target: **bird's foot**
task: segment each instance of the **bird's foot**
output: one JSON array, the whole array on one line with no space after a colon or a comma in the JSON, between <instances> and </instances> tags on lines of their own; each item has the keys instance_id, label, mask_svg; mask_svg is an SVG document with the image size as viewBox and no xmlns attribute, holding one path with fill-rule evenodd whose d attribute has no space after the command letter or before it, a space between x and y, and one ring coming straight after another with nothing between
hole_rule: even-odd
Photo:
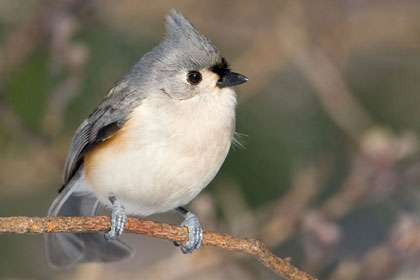
<instances>
[{"instance_id":1,"label":"bird's foot","mask_svg":"<svg viewBox=\"0 0 420 280\"><path fill-rule=\"evenodd\" d=\"M115 197L114 198L113 196L109 198L112 203L111 225L111 229L109 232L105 233L105 239L109 241L115 240L116 239L122 235L127 220L127 216L125 212L125 209L122 204L117 201Z\"/></svg>"},{"instance_id":2,"label":"bird's foot","mask_svg":"<svg viewBox=\"0 0 420 280\"><path fill-rule=\"evenodd\" d=\"M203 240L203 230L200 224L198 217L194 214L182 208L180 212L177 208L178 213L179 211L185 218L185 220L179 225L181 226L185 226L188 228L189 234L189 240L184 244L180 244L177 242L173 242L177 246L181 246L181 251L185 254L193 253L191 252L194 250L200 248L201 245Z\"/></svg>"}]
</instances>

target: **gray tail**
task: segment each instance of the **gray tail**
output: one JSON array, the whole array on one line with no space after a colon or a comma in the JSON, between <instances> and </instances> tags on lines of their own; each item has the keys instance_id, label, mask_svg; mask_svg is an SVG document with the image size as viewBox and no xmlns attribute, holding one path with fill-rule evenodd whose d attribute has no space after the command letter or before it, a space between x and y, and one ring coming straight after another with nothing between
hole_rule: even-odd
<instances>
[{"instance_id":1,"label":"gray tail","mask_svg":"<svg viewBox=\"0 0 420 280\"><path fill-rule=\"evenodd\" d=\"M125 244L119 240L109 241L106 240L103 233L52 233L50 234L45 234L45 246L47 261L50 266L56 268L68 268L78 263L95 262L109 262L118 261L129 257L133 255L132 250ZM86 182L82 165L77 172L55 200L49 209L48 216L87 216L98 215L102 209L98 201L94 195L89 189Z\"/></svg>"}]
</instances>

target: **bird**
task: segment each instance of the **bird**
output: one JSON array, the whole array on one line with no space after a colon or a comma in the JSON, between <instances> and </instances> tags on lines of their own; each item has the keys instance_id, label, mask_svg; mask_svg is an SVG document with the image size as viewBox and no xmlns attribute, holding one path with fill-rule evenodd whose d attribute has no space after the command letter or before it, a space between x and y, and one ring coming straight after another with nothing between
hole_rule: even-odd
<instances>
[{"instance_id":1,"label":"bird","mask_svg":"<svg viewBox=\"0 0 420 280\"><path fill-rule=\"evenodd\" d=\"M105 233L58 233L45 235L45 247L47 262L52 268L65 268L88 262L111 262L125 259L133 254L131 248L120 240L128 215L143 216L175 210L185 218L180 225L188 228L189 240L183 244L177 244L185 255L202 246L203 230L197 216L184 207L208 185L219 171L234 140L237 98L233 87L247 81L246 76L231 71L226 60L208 38L201 33L179 12L172 10L166 17L166 33L163 41L142 57L112 88L97 107L81 124L74 134L68 152L64 168L63 185L48 211L48 216L92 216L100 214L106 209L111 210L111 229Z\"/></svg>"}]
</instances>

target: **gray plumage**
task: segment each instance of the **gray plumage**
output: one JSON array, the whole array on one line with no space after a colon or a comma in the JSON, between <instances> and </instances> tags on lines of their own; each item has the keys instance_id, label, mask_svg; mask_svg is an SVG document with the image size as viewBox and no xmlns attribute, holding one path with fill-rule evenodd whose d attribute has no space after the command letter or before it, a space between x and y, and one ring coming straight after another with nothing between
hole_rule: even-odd
<instances>
[{"instance_id":1,"label":"gray plumage","mask_svg":"<svg viewBox=\"0 0 420 280\"><path fill-rule=\"evenodd\" d=\"M168 15L166 24L167 32L164 41L142 57L126 75L117 82L94 112L83 122L74 135L68 152L64 170L64 187L81 164L84 154L97 144L110 137L123 126L132 110L140 105L142 100L149 94L158 92L162 95L162 91L174 98L185 99L197 94L192 87L187 88L177 80L175 76L181 70L199 70L207 66L220 63L222 59L217 48L188 21L183 15L172 10L170 15Z\"/></svg>"},{"instance_id":2,"label":"gray plumage","mask_svg":"<svg viewBox=\"0 0 420 280\"><path fill-rule=\"evenodd\" d=\"M44 234L47 261L50 266L56 268L65 268L70 267L77 263L97 261L106 262L116 261L130 257L133 253L129 247L119 240L115 240L111 242L105 240L102 233L80 233L76 234L70 233L57 233L53 234ZM66 187L54 201L49 209L48 216L90 216L103 214L104 209L86 184L83 168L80 168L68 183Z\"/></svg>"},{"instance_id":3,"label":"gray plumage","mask_svg":"<svg viewBox=\"0 0 420 280\"><path fill-rule=\"evenodd\" d=\"M148 106L147 116L160 115L159 106L171 104L176 108L176 101L189 99L200 93L199 88L185 81L185 72L206 70L215 78L218 74L221 80L228 71L226 63L212 43L191 25L187 18L173 10L167 17L166 25L167 29L165 38L159 45L143 56L125 76L119 80L89 117L78 128L70 145L64 171L64 184L60 194L53 203L48 212L48 216L88 216L100 214L110 195L115 191L99 198L98 193L92 194L93 184L87 184L83 162L86 154L98 144L114 135L130 118L133 111L147 101L156 102ZM184 112L191 112L193 106L203 106L204 118L196 125L204 130L203 135L207 133L206 128L213 129L212 138L221 142L213 141L202 148L210 158L213 166L204 166L196 171L188 165L187 171L196 173L179 172L187 180L186 187L191 189L179 190L185 193L184 197L177 198L178 193L172 193L172 196L154 197L157 202L161 199L171 199L161 206L156 202L151 206L138 204L141 199L130 201L133 196L128 196L128 200L124 200L124 195L130 191L130 184L112 185L116 177L106 180L107 176L117 175L126 180L124 172L132 167L134 173L129 175L147 174L156 174L157 179L166 179L173 183L178 182L150 171L173 170L172 166L161 166L152 170L134 170L144 161L142 157L133 159L123 154L118 162L119 174L114 174L105 170L98 177L105 180L98 184L103 190L107 184L120 188L116 190L121 196L116 198L132 208L137 210L136 214L164 211L186 204L206 186L216 174L228 152L234 128L236 96L233 90L217 88L213 79L212 85L218 93L214 98L221 98L214 101L209 93L206 98L213 104L208 106L204 101L195 105L188 105L185 110L164 119L152 120L151 124L173 130L172 123L178 124L182 130L175 140L183 140L174 148L160 148L174 145L173 138L163 138L164 145L156 146L154 142L147 142L147 149L161 153L160 160L167 154L171 161L161 161L166 165L177 157L170 153L181 153L183 143L188 147L190 141L202 142L188 136L191 131L185 127L191 117L194 121L194 115L183 116ZM120 260L131 256L131 250L123 243L116 240L109 242L100 233L72 234L46 234L45 240L48 263L54 267L69 267L80 262L100 261L104 262ZM232 72L229 80L223 80L227 87L247 81L245 77ZM219 118L215 121L209 108L215 107L221 113ZM154 153L151 157L146 153L149 163L155 164ZM216 125L208 125L207 121L216 122ZM150 186L143 184L138 191ZM191 164L186 156L185 164ZM159 134L154 136L160 141ZM182 80L179 73L184 73ZM172 116L179 119L171 120ZM198 155L199 160L205 160ZM219 94L223 90L226 94ZM110 166L114 168L114 161ZM157 205L162 208L153 208Z\"/></svg>"},{"instance_id":4,"label":"gray plumage","mask_svg":"<svg viewBox=\"0 0 420 280\"><path fill-rule=\"evenodd\" d=\"M68 153L64 170L64 188L81 164L85 153L86 153L97 144L109 138L124 125L128 116L133 109L141 104L141 100L145 97L139 91L132 87L128 86L124 79L120 79L110 91L102 102L80 126L73 137Z\"/></svg>"}]
</instances>

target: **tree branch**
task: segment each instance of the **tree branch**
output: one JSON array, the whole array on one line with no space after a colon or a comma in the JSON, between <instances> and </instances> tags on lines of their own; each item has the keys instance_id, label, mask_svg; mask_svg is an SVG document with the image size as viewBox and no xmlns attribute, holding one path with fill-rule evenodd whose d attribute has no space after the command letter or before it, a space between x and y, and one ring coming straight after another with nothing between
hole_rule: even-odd
<instances>
[{"instance_id":1,"label":"tree branch","mask_svg":"<svg viewBox=\"0 0 420 280\"><path fill-rule=\"evenodd\" d=\"M106 216L97 216L95 217L0 217L0 233L38 234L45 233L72 232L76 233L81 232L93 232L108 231L110 228L110 217ZM253 256L259 261L278 275L290 280L315 280L315 278L298 269L287 261L275 255L265 247L261 241L251 238L240 238L215 232L205 231L204 236L203 245L210 245L232 251L236 251L246 253ZM145 220L129 217L124 231L179 242L184 242L188 240L188 229L185 227L176 226L163 223Z\"/></svg>"}]
</instances>

